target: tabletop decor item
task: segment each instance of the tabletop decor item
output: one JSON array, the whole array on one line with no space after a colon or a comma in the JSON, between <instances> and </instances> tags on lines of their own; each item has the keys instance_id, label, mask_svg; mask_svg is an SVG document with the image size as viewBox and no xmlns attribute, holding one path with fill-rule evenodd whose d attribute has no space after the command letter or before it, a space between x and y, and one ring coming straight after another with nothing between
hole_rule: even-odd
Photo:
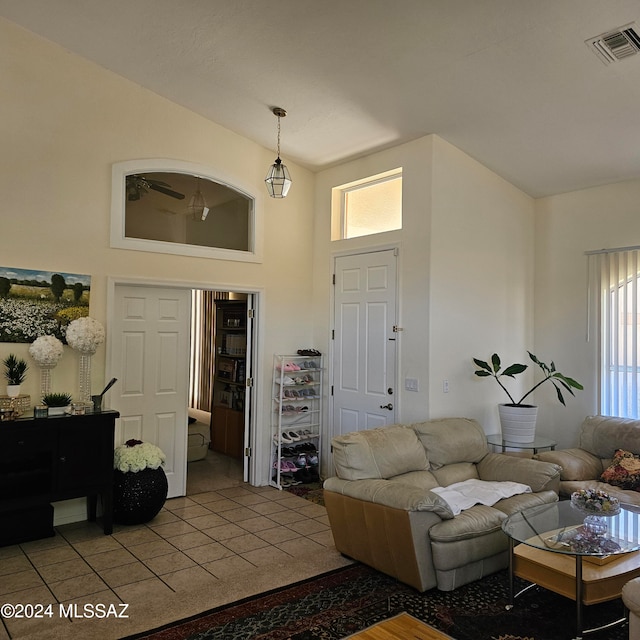
<instances>
[{"instance_id":1,"label":"tabletop decor item","mask_svg":"<svg viewBox=\"0 0 640 640\"><path fill-rule=\"evenodd\" d=\"M620 505L618 499L601 490L591 489L584 489L573 492L571 496L571 502L574 507L585 513L593 515L613 516L618 514L620 510Z\"/></svg>"},{"instance_id":2,"label":"tabletop decor item","mask_svg":"<svg viewBox=\"0 0 640 640\"><path fill-rule=\"evenodd\" d=\"M45 335L37 338L29 347L29 353L40 369L40 395L43 396L51 392L51 370L57 365L63 354L63 344L59 339L51 335Z\"/></svg>"},{"instance_id":3,"label":"tabletop decor item","mask_svg":"<svg viewBox=\"0 0 640 640\"><path fill-rule=\"evenodd\" d=\"M585 514L584 525L585 530L589 533L597 536L601 536L607 533L608 529L606 518L617 515L620 511L620 505L618 499L601 490L591 489L582 489L572 493L571 498L571 503L574 508Z\"/></svg>"},{"instance_id":4,"label":"tabletop decor item","mask_svg":"<svg viewBox=\"0 0 640 640\"><path fill-rule=\"evenodd\" d=\"M71 404L72 400L71 394L60 392L51 392L44 395L42 399L43 404L47 406L49 416L62 415L67 412Z\"/></svg>"},{"instance_id":5,"label":"tabletop decor item","mask_svg":"<svg viewBox=\"0 0 640 640\"><path fill-rule=\"evenodd\" d=\"M87 316L75 319L68 325L66 333L66 339L70 347L80 353L79 370L79 383L80 389L79 400L86 403L91 403L91 357L105 340L105 331L103 325L93 318Z\"/></svg>"},{"instance_id":6,"label":"tabletop decor item","mask_svg":"<svg viewBox=\"0 0 640 640\"><path fill-rule=\"evenodd\" d=\"M113 514L114 522L122 524L141 524L150 521L158 514L165 502L168 490L168 482L162 466L166 458L161 449L153 444L130 438L125 444L116 447L114 454L114 477Z\"/></svg>"},{"instance_id":7,"label":"tabletop decor item","mask_svg":"<svg viewBox=\"0 0 640 640\"><path fill-rule=\"evenodd\" d=\"M28 370L28 366L25 360L16 357L15 354L11 353L3 360L5 378L7 382L7 395L11 397L16 397L20 395L20 387L26 378L26 373Z\"/></svg>"}]
</instances>

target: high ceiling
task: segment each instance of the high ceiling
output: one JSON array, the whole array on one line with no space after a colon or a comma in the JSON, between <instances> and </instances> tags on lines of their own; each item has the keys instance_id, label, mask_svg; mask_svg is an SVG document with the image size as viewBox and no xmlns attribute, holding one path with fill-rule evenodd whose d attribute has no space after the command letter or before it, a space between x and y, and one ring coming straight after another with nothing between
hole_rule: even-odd
<instances>
[{"instance_id":1,"label":"high ceiling","mask_svg":"<svg viewBox=\"0 0 640 640\"><path fill-rule=\"evenodd\" d=\"M0 0L1 16L271 149L275 148L276 120L270 108L278 105L289 112L282 122L282 159L317 170L432 133L438 134L535 198L640 177L640 54L606 66L586 45L584 40L635 22L640 34L640 0L337 0Z\"/></svg>"}]
</instances>

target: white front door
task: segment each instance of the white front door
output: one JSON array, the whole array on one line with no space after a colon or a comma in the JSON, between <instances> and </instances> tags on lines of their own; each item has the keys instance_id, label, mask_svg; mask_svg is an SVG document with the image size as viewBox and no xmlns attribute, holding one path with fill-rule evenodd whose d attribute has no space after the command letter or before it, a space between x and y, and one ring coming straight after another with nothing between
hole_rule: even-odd
<instances>
[{"instance_id":1,"label":"white front door","mask_svg":"<svg viewBox=\"0 0 640 640\"><path fill-rule=\"evenodd\" d=\"M397 261L395 249L335 258L333 382L333 435L391 424L395 423L396 335L394 328L396 323Z\"/></svg>"},{"instance_id":2,"label":"white front door","mask_svg":"<svg viewBox=\"0 0 640 640\"><path fill-rule=\"evenodd\" d=\"M169 484L168 498L186 494L186 458L191 295L190 289L165 288L146 286L116 285L115 294L111 346L111 373L119 380L110 393L111 406L120 413L116 435L116 446L132 438L158 445L167 456L164 468Z\"/></svg>"}]
</instances>

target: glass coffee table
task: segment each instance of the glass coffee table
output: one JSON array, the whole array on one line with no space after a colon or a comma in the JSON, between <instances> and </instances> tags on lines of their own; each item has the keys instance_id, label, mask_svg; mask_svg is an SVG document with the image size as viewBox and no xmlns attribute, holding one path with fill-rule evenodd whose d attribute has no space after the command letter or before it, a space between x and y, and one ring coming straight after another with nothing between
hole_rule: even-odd
<instances>
[{"instance_id":1,"label":"glass coffee table","mask_svg":"<svg viewBox=\"0 0 640 640\"><path fill-rule=\"evenodd\" d=\"M516 598L537 585L576 601L576 638L626 622L625 616L592 629L583 629L583 606L620 598L623 584L640 574L640 507L624 504L617 515L603 518L597 523L585 522L586 514L574 508L569 500L532 507L507 517L502 526L510 541L509 582L509 610L513 607ZM513 590L515 576L532 583L517 593Z\"/></svg>"}]
</instances>

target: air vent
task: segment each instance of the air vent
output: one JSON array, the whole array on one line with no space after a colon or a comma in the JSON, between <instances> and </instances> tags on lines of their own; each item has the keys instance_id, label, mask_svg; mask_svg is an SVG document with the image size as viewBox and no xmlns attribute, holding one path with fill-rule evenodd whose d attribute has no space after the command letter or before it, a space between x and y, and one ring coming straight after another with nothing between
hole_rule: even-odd
<instances>
[{"instance_id":1,"label":"air vent","mask_svg":"<svg viewBox=\"0 0 640 640\"><path fill-rule=\"evenodd\" d=\"M640 52L640 37L635 29L635 22L618 29L587 40L586 43L598 56L606 65L635 55Z\"/></svg>"}]
</instances>

